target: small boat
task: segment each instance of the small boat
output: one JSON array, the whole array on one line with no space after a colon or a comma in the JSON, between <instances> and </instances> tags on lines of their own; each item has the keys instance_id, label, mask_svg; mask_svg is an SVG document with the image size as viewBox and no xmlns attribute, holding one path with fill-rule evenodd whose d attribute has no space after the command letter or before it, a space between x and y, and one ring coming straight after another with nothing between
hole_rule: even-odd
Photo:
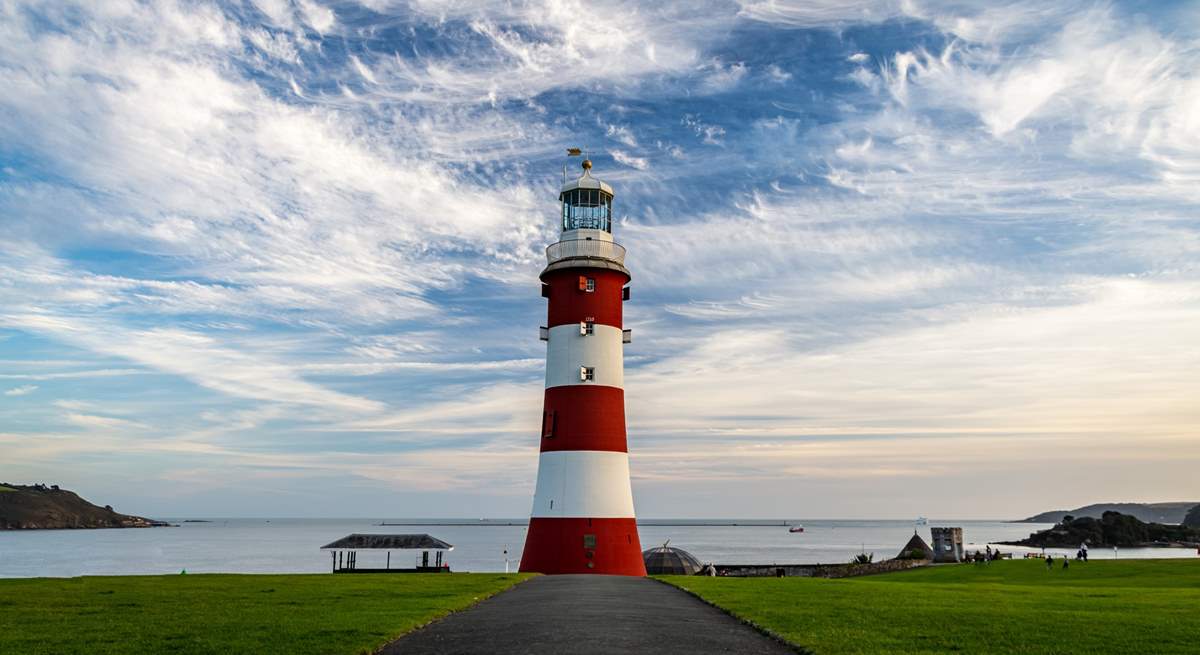
<instances>
[{"instance_id":1,"label":"small boat","mask_svg":"<svg viewBox=\"0 0 1200 655\"><path fill-rule=\"evenodd\" d=\"M800 533L804 532L804 527L801 525L798 525L789 527L789 533Z\"/></svg>"},{"instance_id":2,"label":"small boat","mask_svg":"<svg viewBox=\"0 0 1200 655\"><path fill-rule=\"evenodd\" d=\"M928 519L923 516L919 516L915 522L916 525L921 526L928 525Z\"/></svg>"}]
</instances>

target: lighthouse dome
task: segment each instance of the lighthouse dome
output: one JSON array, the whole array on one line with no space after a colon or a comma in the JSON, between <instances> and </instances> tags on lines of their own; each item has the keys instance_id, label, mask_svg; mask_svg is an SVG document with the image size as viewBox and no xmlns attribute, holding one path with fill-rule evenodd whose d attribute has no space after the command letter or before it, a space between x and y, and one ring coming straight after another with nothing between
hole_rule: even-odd
<instances>
[{"instance_id":1,"label":"lighthouse dome","mask_svg":"<svg viewBox=\"0 0 1200 655\"><path fill-rule=\"evenodd\" d=\"M610 233L612 229L612 199L614 195L613 187L591 175L591 161L586 159L582 163L583 173L578 178L567 182L562 186L559 198L562 205L562 230L595 229Z\"/></svg>"}]
</instances>

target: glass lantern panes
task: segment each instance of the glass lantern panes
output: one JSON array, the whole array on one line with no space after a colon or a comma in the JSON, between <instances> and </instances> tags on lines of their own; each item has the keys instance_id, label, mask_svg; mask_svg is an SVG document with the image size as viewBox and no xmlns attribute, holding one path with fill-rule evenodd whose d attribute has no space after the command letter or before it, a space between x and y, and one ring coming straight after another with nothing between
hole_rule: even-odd
<instances>
[{"instance_id":1,"label":"glass lantern panes","mask_svg":"<svg viewBox=\"0 0 1200 655\"><path fill-rule=\"evenodd\" d=\"M563 230L586 229L599 229L611 233L611 213L612 195L600 189L574 189L561 194L562 208Z\"/></svg>"}]
</instances>

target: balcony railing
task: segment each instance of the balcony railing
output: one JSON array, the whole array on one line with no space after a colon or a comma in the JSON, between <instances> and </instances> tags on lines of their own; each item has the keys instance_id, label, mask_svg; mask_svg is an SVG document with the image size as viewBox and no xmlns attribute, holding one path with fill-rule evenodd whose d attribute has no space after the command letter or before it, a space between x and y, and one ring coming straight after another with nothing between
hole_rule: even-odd
<instances>
[{"instance_id":1,"label":"balcony railing","mask_svg":"<svg viewBox=\"0 0 1200 655\"><path fill-rule=\"evenodd\" d=\"M624 247L616 243L602 240L582 239L577 239L558 242L549 246L546 250L548 262L552 264L563 259L574 258L596 258L608 260L623 265L626 252Z\"/></svg>"}]
</instances>

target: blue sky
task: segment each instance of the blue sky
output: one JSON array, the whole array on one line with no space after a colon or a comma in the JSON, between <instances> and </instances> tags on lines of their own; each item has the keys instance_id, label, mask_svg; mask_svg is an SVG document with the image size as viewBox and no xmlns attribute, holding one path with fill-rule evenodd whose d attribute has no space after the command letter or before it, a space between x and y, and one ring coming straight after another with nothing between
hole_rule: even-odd
<instances>
[{"instance_id":1,"label":"blue sky","mask_svg":"<svg viewBox=\"0 0 1200 655\"><path fill-rule=\"evenodd\" d=\"M0 480L55 482L131 513L216 516L519 516L527 514L534 480L544 357L537 276L556 231L556 193L566 146L592 148L596 174L617 187L615 237L628 247L633 280L626 385L635 500L640 516L1009 517L1103 500L1200 500L1193 469L1200 452L1200 49L1200 14L1193 3L737 2L636 3L584 2L24 2L0 1Z\"/></svg>"}]
</instances>

